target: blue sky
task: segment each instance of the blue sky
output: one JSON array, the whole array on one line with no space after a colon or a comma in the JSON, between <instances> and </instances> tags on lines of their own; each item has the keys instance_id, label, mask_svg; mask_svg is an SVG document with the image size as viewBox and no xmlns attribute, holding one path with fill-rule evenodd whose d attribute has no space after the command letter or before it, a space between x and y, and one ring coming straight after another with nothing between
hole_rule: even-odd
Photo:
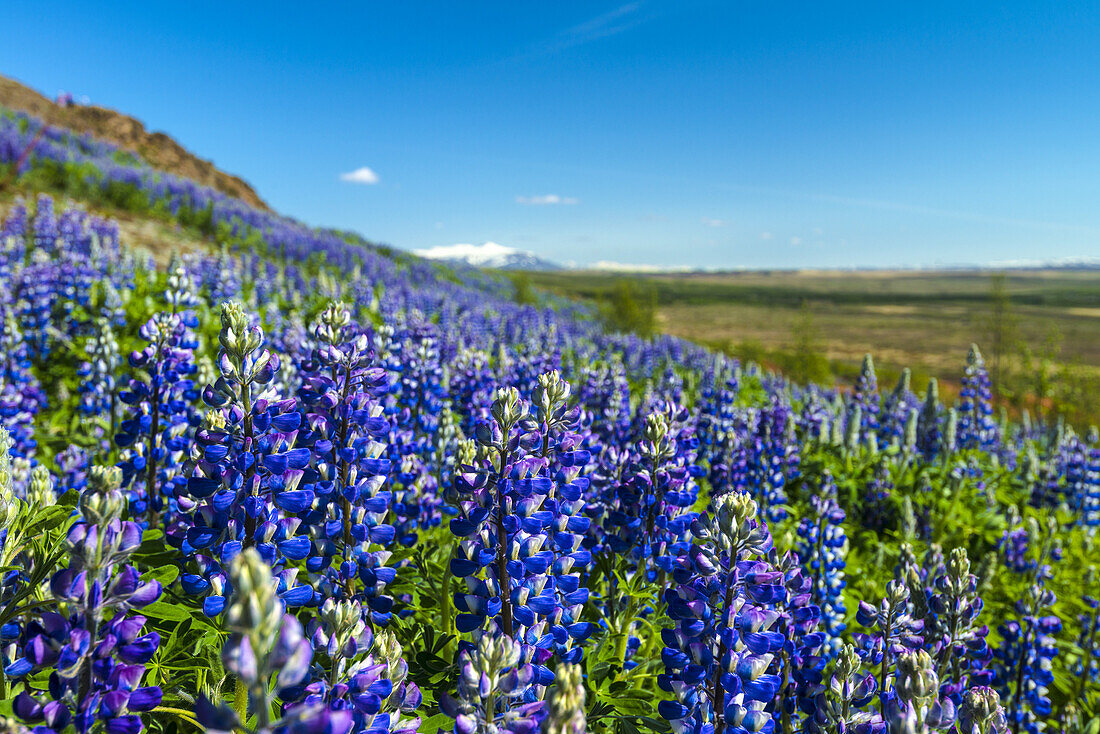
<instances>
[{"instance_id":1,"label":"blue sky","mask_svg":"<svg viewBox=\"0 0 1100 734\"><path fill-rule=\"evenodd\" d=\"M39 2L6 4L0 29L0 70L52 95L60 89L133 114L252 183L276 209L309 222L355 229L369 237L408 249L492 240L559 261L599 261L720 267L905 266L1100 256L1100 4L1091 2L807 2L704 0L613 2L360 2L337 3L125 2ZM340 180L364 166L378 178L372 183Z\"/></svg>"}]
</instances>

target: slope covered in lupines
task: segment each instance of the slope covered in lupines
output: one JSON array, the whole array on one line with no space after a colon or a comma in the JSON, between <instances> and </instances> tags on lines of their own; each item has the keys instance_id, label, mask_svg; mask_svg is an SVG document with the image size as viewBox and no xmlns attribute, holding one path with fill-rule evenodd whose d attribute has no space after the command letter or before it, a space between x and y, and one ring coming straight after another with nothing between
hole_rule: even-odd
<instances>
[{"instance_id":1,"label":"slope covered in lupines","mask_svg":"<svg viewBox=\"0 0 1100 734\"><path fill-rule=\"evenodd\" d=\"M164 269L130 251L112 223L41 195L16 204L0 226L0 418L4 427L0 457L0 712L9 731L478 732L1074 732L1096 730L1100 633L1094 564L1100 507L1100 452L1095 431L993 420L988 373L976 346L960 368L963 391L955 406L911 393L906 379L880 390L870 358L851 394L796 384L678 341L606 334L583 308L517 306L507 285L473 270L453 273L338 232L317 231L152 169L92 139L39 129L35 120L11 114L0 121L0 159L19 184L161 217L210 237L211 251L173 258Z\"/></svg>"}]
</instances>

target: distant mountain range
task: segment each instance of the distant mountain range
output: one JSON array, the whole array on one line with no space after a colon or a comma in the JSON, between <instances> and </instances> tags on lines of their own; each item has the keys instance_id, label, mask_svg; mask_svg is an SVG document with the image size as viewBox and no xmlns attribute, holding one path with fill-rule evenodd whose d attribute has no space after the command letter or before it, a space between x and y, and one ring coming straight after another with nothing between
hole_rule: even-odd
<instances>
[{"instance_id":1,"label":"distant mountain range","mask_svg":"<svg viewBox=\"0 0 1100 734\"><path fill-rule=\"evenodd\" d=\"M423 258L478 267L505 270L563 270L561 265L540 258L531 252L509 247L493 242L486 242L480 245L468 244L458 244L434 247L426 249L415 250L413 253Z\"/></svg>"},{"instance_id":2,"label":"distant mountain range","mask_svg":"<svg viewBox=\"0 0 1100 734\"><path fill-rule=\"evenodd\" d=\"M608 261L598 261L586 265L560 264L541 258L533 253L490 241L479 245L469 244L442 245L413 251L416 255L428 259L486 269L544 271L575 270L598 272L640 274L690 274L752 272L746 268L679 266L623 263ZM933 266L906 266L882 268L872 267L838 268L789 268L793 271L806 270L868 272L897 271L901 272L922 271L936 272L947 271L1016 270L1076 270L1089 271L1100 270L1100 257L1079 257L1047 260L1011 260L979 264L941 264Z\"/></svg>"}]
</instances>

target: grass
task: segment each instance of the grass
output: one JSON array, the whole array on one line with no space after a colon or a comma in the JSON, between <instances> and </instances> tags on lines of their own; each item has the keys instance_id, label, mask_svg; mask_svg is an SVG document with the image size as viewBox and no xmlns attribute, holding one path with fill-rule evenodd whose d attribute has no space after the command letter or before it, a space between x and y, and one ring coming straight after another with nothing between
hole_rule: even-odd
<instances>
[{"instance_id":1,"label":"grass","mask_svg":"<svg viewBox=\"0 0 1100 734\"><path fill-rule=\"evenodd\" d=\"M798 341L797 325L808 310L815 343L828 360L835 378L843 384L855 379L863 354L873 353L884 388L907 366L914 372L914 388L922 391L929 377L937 377L948 399L957 385L970 343L980 344L992 369L994 363L991 290L994 272L974 271L783 271L631 275L570 271L528 273L532 285L562 295L601 301L622 278L632 281L636 290L654 294L658 330L774 366L784 365ZM1023 369L1022 350L1039 352L1054 344L1051 355L1058 363L1078 365L1076 371L1100 380L1100 271L1063 269L1009 271L1003 279L1011 321L1003 362L1006 371ZM1018 397L1017 406L1036 400L1035 395ZM1090 407L1089 420L1097 417Z\"/></svg>"}]
</instances>

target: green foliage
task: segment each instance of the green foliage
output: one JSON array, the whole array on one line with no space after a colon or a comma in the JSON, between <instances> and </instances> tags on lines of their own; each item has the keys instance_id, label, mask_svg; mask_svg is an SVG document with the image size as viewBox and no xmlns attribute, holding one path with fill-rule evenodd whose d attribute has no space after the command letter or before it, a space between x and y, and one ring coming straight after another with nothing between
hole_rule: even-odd
<instances>
[{"instance_id":1,"label":"green foliage","mask_svg":"<svg viewBox=\"0 0 1100 734\"><path fill-rule=\"evenodd\" d=\"M656 329L656 292L651 285L639 280L620 278L601 295L600 310L606 326L612 332L632 332L644 337L652 336Z\"/></svg>"},{"instance_id":2,"label":"green foliage","mask_svg":"<svg viewBox=\"0 0 1100 734\"><path fill-rule=\"evenodd\" d=\"M809 303L803 302L799 314L792 327L793 350L779 367L796 382L805 383L811 382L824 383L829 381L831 376L828 361L822 353L819 334L814 322L813 312Z\"/></svg>"},{"instance_id":3,"label":"green foliage","mask_svg":"<svg viewBox=\"0 0 1100 734\"><path fill-rule=\"evenodd\" d=\"M537 299L534 291L532 287L530 276L526 273L519 272L509 275L513 288L513 295L512 300L516 303L522 305L533 305L537 304Z\"/></svg>"}]
</instances>

